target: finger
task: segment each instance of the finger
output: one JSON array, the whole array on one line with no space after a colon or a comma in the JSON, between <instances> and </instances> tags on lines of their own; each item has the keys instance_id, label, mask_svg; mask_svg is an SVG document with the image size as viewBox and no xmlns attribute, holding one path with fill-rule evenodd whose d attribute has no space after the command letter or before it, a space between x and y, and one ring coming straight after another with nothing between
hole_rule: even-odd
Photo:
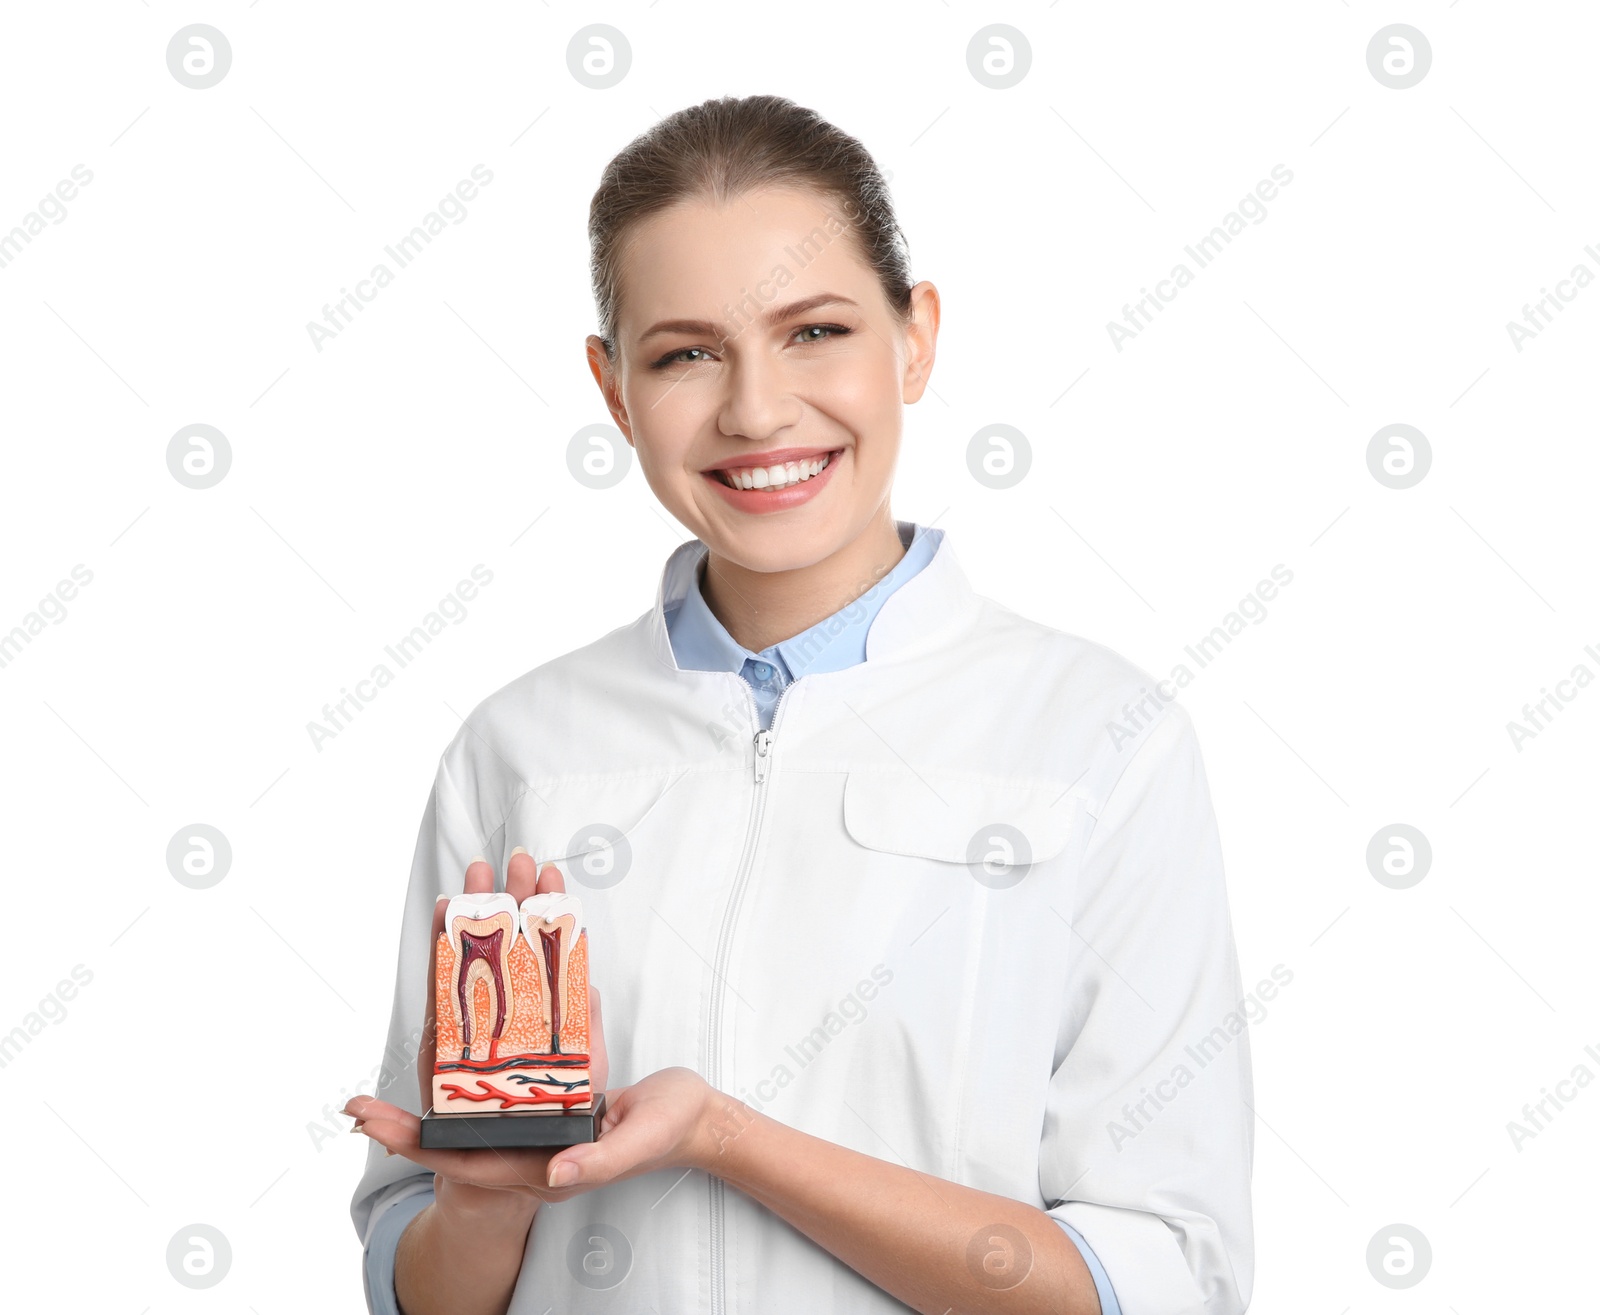
<instances>
[{"instance_id":1,"label":"finger","mask_svg":"<svg viewBox=\"0 0 1600 1315\"><path fill-rule=\"evenodd\" d=\"M607 1090L606 1084L609 1076L609 1066L603 1032L603 1019L600 993L598 988L592 985L589 989L590 1047L590 1093L600 1093Z\"/></svg>"},{"instance_id":2,"label":"finger","mask_svg":"<svg viewBox=\"0 0 1600 1315\"><path fill-rule=\"evenodd\" d=\"M355 1097L346 1102L343 1112L356 1120L350 1132L364 1134L384 1147L387 1155L404 1154L404 1149L412 1140L411 1123L420 1126L420 1120L402 1108L371 1097ZM420 1148L420 1131L414 1136Z\"/></svg>"},{"instance_id":3,"label":"finger","mask_svg":"<svg viewBox=\"0 0 1600 1315\"><path fill-rule=\"evenodd\" d=\"M554 862L546 862L540 870L538 881L537 893L565 893L564 875Z\"/></svg>"},{"instance_id":4,"label":"finger","mask_svg":"<svg viewBox=\"0 0 1600 1315\"><path fill-rule=\"evenodd\" d=\"M457 1181L492 1187L546 1189L548 1150L452 1150L422 1149L420 1142L421 1121L416 1116L389 1103L369 1098L359 1107L352 1099L350 1113L359 1108L360 1132L384 1146L386 1150Z\"/></svg>"},{"instance_id":5,"label":"finger","mask_svg":"<svg viewBox=\"0 0 1600 1315\"><path fill-rule=\"evenodd\" d=\"M579 1185L591 1187L633 1176L650 1168L661 1155L663 1148L660 1129L651 1125L650 1120L624 1119L612 1110L607 1116L600 1140L569 1147L552 1156L547 1168L547 1186L559 1188Z\"/></svg>"},{"instance_id":6,"label":"finger","mask_svg":"<svg viewBox=\"0 0 1600 1315\"><path fill-rule=\"evenodd\" d=\"M398 1124L417 1117L400 1107L372 1096L358 1095L347 1100L342 1110L345 1115L353 1118L358 1126L369 1120L382 1120Z\"/></svg>"},{"instance_id":7,"label":"finger","mask_svg":"<svg viewBox=\"0 0 1600 1315\"><path fill-rule=\"evenodd\" d=\"M495 872L493 867L483 856L477 856L468 864L465 876L464 892L473 894L490 893L494 892Z\"/></svg>"},{"instance_id":8,"label":"finger","mask_svg":"<svg viewBox=\"0 0 1600 1315\"><path fill-rule=\"evenodd\" d=\"M438 944L444 929L449 896L441 895L437 898L433 913L429 949L426 955L427 977L424 994L424 1018L417 1059L421 1110L432 1109L433 1077L436 1065L436 981Z\"/></svg>"},{"instance_id":9,"label":"finger","mask_svg":"<svg viewBox=\"0 0 1600 1315\"><path fill-rule=\"evenodd\" d=\"M537 892L537 864L527 850L519 846L513 850L507 864L506 889L518 905Z\"/></svg>"}]
</instances>

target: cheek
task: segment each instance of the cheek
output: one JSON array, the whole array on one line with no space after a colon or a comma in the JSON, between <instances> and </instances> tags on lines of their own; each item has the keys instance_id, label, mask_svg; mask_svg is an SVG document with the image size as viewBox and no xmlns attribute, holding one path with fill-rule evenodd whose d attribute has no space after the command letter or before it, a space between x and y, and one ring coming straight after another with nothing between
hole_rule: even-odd
<instances>
[{"instance_id":1,"label":"cheek","mask_svg":"<svg viewBox=\"0 0 1600 1315\"><path fill-rule=\"evenodd\" d=\"M860 424L881 425L886 415L898 412L901 402L899 379L892 353L876 352L853 357L842 361L818 379L813 396L815 403L852 428Z\"/></svg>"},{"instance_id":2,"label":"cheek","mask_svg":"<svg viewBox=\"0 0 1600 1315\"><path fill-rule=\"evenodd\" d=\"M674 455L689 448L695 434L704 424L708 402L688 380L673 388L669 383L651 381L628 389L625 400L637 447L641 449L641 465L669 467Z\"/></svg>"}]
</instances>

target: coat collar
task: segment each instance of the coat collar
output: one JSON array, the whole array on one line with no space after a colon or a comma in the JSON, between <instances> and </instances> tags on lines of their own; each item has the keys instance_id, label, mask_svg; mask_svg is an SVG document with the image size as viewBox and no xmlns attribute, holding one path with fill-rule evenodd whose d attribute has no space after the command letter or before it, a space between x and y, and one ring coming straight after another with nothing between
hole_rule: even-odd
<instances>
[{"instance_id":1,"label":"coat collar","mask_svg":"<svg viewBox=\"0 0 1600 1315\"><path fill-rule=\"evenodd\" d=\"M929 563L887 597L867 634L865 666L906 656L951 637L972 623L981 604L956 556L947 530ZM681 671L672 650L665 613L684 599L709 546L695 537L679 545L668 555L659 580L654 607L647 621L648 645L654 658L671 671ZM911 538L917 523L896 521L904 542Z\"/></svg>"}]
</instances>

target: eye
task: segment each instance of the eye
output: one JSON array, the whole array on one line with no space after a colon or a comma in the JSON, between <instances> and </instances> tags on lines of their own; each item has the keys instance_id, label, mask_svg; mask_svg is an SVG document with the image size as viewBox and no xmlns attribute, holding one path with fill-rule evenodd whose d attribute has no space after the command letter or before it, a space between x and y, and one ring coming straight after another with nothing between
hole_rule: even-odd
<instances>
[{"instance_id":1,"label":"eye","mask_svg":"<svg viewBox=\"0 0 1600 1315\"><path fill-rule=\"evenodd\" d=\"M668 354L653 363L651 369L661 369L674 364L689 364L698 363L708 357L709 353L704 349L696 347L688 347ZM697 357L690 355L697 353Z\"/></svg>"},{"instance_id":2,"label":"eye","mask_svg":"<svg viewBox=\"0 0 1600 1315\"><path fill-rule=\"evenodd\" d=\"M853 331L847 327L835 324L814 324L803 326L794 331L794 336L800 344L823 342L829 338L846 336ZM697 364L713 358L707 349L696 347L687 347L667 354L653 363L651 368L658 370L681 364Z\"/></svg>"},{"instance_id":3,"label":"eye","mask_svg":"<svg viewBox=\"0 0 1600 1315\"><path fill-rule=\"evenodd\" d=\"M852 331L844 326L828 324L814 324L805 326L796 331L802 343L808 343L824 341L828 336L846 336Z\"/></svg>"}]
</instances>

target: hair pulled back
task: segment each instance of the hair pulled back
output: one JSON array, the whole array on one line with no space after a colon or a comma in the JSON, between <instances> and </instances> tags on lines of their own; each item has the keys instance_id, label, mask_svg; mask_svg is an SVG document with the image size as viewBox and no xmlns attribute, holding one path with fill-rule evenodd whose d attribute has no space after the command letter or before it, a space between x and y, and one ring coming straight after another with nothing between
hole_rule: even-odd
<instances>
[{"instance_id":1,"label":"hair pulled back","mask_svg":"<svg viewBox=\"0 0 1600 1315\"><path fill-rule=\"evenodd\" d=\"M640 221L683 200L702 199L720 205L748 191L767 186L806 186L831 202L881 284L887 302L902 320L909 314L912 284L907 241L895 217L887 184L866 147L812 110L776 94L712 99L673 113L633 140L607 164L590 206L591 275L601 337L608 356L615 358L615 334L620 302L620 265L629 231Z\"/></svg>"}]
</instances>

